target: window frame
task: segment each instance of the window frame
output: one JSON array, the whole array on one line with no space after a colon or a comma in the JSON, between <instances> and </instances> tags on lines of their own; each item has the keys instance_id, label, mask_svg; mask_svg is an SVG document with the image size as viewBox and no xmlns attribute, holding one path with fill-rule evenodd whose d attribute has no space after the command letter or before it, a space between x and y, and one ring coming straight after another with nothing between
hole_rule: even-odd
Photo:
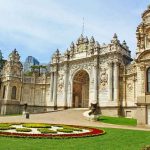
<instances>
[{"instance_id":1,"label":"window frame","mask_svg":"<svg viewBox=\"0 0 150 150\"><path fill-rule=\"evenodd\" d=\"M149 94L150 96L150 86L149 88L150 80L150 67L148 67L146 71L146 94Z\"/></svg>"},{"instance_id":2,"label":"window frame","mask_svg":"<svg viewBox=\"0 0 150 150\"><path fill-rule=\"evenodd\" d=\"M12 100L16 100L17 92L17 87L15 86L12 87L11 98Z\"/></svg>"}]
</instances>

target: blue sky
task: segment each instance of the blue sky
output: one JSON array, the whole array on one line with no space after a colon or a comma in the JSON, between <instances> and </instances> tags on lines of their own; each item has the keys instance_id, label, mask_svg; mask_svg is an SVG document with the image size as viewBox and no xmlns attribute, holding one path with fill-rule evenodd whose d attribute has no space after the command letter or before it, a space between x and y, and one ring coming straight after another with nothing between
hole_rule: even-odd
<instances>
[{"instance_id":1,"label":"blue sky","mask_svg":"<svg viewBox=\"0 0 150 150\"><path fill-rule=\"evenodd\" d=\"M35 57L41 62L48 63L51 59L52 54L55 52L57 48L63 53L70 45L72 41L76 42L82 31L82 18L85 17L85 28L84 35L89 37L94 36L95 40L99 41L100 44L104 43L109 43L112 38L114 33L118 33L117 34L121 42L125 39L132 52L132 57L136 56L135 55L136 45L136 35L135 37L136 28L141 21L141 14L147 7L150 2L149 0L83 0L0 0L0 48L2 51L4 58L7 59L9 53L15 48L16 48L21 56L21 60L24 61L26 57L30 55Z\"/></svg>"}]
</instances>

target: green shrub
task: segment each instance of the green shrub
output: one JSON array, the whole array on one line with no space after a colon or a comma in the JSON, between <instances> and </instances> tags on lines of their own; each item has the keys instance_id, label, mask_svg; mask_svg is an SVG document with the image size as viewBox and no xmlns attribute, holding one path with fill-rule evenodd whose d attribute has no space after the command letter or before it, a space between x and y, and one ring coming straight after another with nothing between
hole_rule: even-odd
<instances>
[{"instance_id":1,"label":"green shrub","mask_svg":"<svg viewBox=\"0 0 150 150\"><path fill-rule=\"evenodd\" d=\"M67 129L63 128L65 129L57 129L58 132L63 132L68 133L72 133L74 131L71 129Z\"/></svg>"},{"instance_id":2,"label":"green shrub","mask_svg":"<svg viewBox=\"0 0 150 150\"><path fill-rule=\"evenodd\" d=\"M9 127L7 127L3 126L5 127L0 127L0 130L6 130L17 129L14 127L7 126Z\"/></svg>"},{"instance_id":3,"label":"green shrub","mask_svg":"<svg viewBox=\"0 0 150 150\"><path fill-rule=\"evenodd\" d=\"M33 123L31 124L25 124L21 125L24 127L31 128L51 128L51 125L49 124L43 124Z\"/></svg>"},{"instance_id":4,"label":"green shrub","mask_svg":"<svg viewBox=\"0 0 150 150\"><path fill-rule=\"evenodd\" d=\"M57 133L57 131L51 130L47 128L39 128L38 131L44 134L52 133L53 134Z\"/></svg>"},{"instance_id":5,"label":"green shrub","mask_svg":"<svg viewBox=\"0 0 150 150\"><path fill-rule=\"evenodd\" d=\"M58 127L62 127L63 129L63 125L59 125L55 124L57 125L53 125L51 126Z\"/></svg>"},{"instance_id":6,"label":"green shrub","mask_svg":"<svg viewBox=\"0 0 150 150\"><path fill-rule=\"evenodd\" d=\"M84 131L80 128L72 127L66 126L65 125L63 129L67 129L75 131Z\"/></svg>"},{"instance_id":7,"label":"green shrub","mask_svg":"<svg viewBox=\"0 0 150 150\"><path fill-rule=\"evenodd\" d=\"M2 123L1 125L0 123L0 127L9 127L13 124L6 123Z\"/></svg>"},{"instance_id":8,"label":"green shrub","mask_svg":"<svg viewBox=\"0 0 150 150\"><path fill-rule=\"evenodd\" d=\"M16 128L16 131L19 132L31 132L32 130L28 128Z\"/></svg>"},{"instance_id":9,"label":"green shrub","mask_svg":"<svg viewBox=\"0 0 150 150\"><path fill-rule=\"evenodd\" d=\"M10 125L22 125L22 123L13 123Z\"/></svg>"}]
</instances>

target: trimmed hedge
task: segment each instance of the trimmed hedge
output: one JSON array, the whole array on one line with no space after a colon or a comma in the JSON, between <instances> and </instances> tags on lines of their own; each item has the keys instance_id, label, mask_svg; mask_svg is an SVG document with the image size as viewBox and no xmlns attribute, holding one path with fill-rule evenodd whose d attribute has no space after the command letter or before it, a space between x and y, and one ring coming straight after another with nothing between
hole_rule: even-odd
<instances>
[{"instance_id":1,"label":"trimmed hedge","mask_svg":"<svg viewBox=\"0 0 150 150\"><path fill-rule=\"evenodd\" d=\"M47 133L56 134L57 132L58 131L51 130L47 128L40 128L36 130L38 130L38 131L44 134L49 134Z\"/></svg>"},{"instance_id":2,"label":"trimmed hedge","mask_svg":"<svg viewBox=\"0 0 150 150\"><path fill-rule=\"evenodd\" d=\"M0 123L0 127L9 127L13 124L6 123L2 123L1 125Z\"/></svg>"},{"instance_id":3,"label":"trimmed hedge","mask_svg":"<svg viewBox=\"0 0 150 150\"><path fill-rule=\"evenodd\" d=\"M32 128L51 128L52 125L48 124L41 124L37 123L33 123L31 124L22 124L23 127Z\"/></svg>"},{"instance_id":4,"label":"trimmed hedge","mask_svg":"<svg viewBox=\"0 0 150 150\"><path fill-rule=\"evenodd\" d=\"M16 131L19 132L31 132L32 130L28 128L16 128Z\"/></svg>"},{"instance_id":5,"label":"trimmed hedge","mask_svg":"<svg viewBox=\"0 0 150 150\"><path fill-rule=\"evenodd\" d=\"M58 132L71 133L74 131L71 129L57 129Z\"/></svg>"},{"instance_id":6,"label":"trimmed hedge","mask_svg":"<svg viewBox=\"0 0 150 150\"><path fill-rule=\"evenodd\" d=\"M83 129L79 128L72 127L66 126L65 125L63 129L67 129L75 131L83 131Z\"/></svg>"},{"instance_id":7,"label":"trimmed hedge","mask_svg":"<svg viewBox=\"0 0 150 150\"><path fill-rule=\"evenodd\" d=\"M14 127L7 126L9 127L7 127L3 126L5 127L0 127L0 130L6 130L17 129Z\"/></svg>"}]
</instances>

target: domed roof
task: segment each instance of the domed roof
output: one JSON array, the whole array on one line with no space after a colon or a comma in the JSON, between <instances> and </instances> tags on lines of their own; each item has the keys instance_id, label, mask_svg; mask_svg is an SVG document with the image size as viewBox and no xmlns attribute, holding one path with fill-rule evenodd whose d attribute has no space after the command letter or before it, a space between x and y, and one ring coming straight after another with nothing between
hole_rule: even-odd
<instances>
[{"instance_id":1,"label":"domed roof","mask_svg":"<svg viewBox=\"0 0 150 150\"><path fill-rule=\"evenodd\" d=\"M142 17L143 18L147 16L149 13L150 15L150 5L148 5L147 9L143 12Z\"/></svg>"}]
</instances>

